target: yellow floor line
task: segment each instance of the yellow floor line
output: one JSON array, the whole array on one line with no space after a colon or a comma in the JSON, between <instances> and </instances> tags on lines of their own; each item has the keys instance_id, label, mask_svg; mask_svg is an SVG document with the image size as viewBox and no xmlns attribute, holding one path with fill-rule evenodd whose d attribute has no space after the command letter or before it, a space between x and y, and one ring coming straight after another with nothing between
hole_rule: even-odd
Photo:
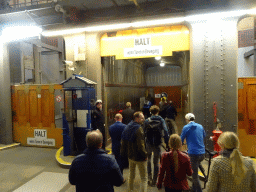
<instances>
[{"instance_id":1,"label":"yellow floor line","mask_svg":"<svg viewBox=\"0 0 256 192\"><path fill-rule=\"evenodd\" d=\"M68 166L72 164L69 162L67 162L60 158L60 155L63 149L63 147L61 147L56 153L55 157L58 163L65 166L65 165Z\"/></svg>"},{"instance_id":2,"label":"yellow floor line","mask_svg":"<svg viewBox=\"0 0 256 192\"><path fill-rule=\"evenodd\" d=\"M106 148L107 151L109 151L108 154L112 154L112 150L110 148Z\"/></svg>"},{"instance_id":3,"label":"yellow floor line","mask_svg":"<svg viewBox=\"0 0 256 192\"><path fill-rule=\"evenodd\" d=\"M19 146L21 144L19 143L15 143L13 144L7 145L3 147L0 147L0 151L1 150L7 149L12 147Z\"/></svg>"},{"instance_id":4,"label":"yellow floor line","mask_svg":"<svg viewBox=\"0 0 256 192\"><path fill-rule=\"evenodd\" d=\"M63 166L70 166L71 164L72 163L63 160L60 156L63 149L63 147L61 147L56 153L55 157L58 163ZM109 151L108 154L111 154L112 152L113 151L109 148L107 148L105 149ZM68 157L72 157L74 156L70 156Z\"/></svg>"}]
</instances>

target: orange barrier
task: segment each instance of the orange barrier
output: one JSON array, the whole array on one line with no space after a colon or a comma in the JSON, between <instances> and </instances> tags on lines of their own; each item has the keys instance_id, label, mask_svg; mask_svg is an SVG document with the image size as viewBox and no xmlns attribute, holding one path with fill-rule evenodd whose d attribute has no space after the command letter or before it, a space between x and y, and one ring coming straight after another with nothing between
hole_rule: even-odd
<instances>
[{"instance_id":1,"label":"orange barrier","mask_svg":"<svg viewBox=\"0 0 256 192\"><path fill-rule=\"evenodd\" d=\"M17 142L24 146L52 147L56 148L60 148L63 142L62 133L62 129L55 126L55 118L54 109L55 111L54 94L55 90L62 90L62 85L16 85L11 87L12 91L12 102L13 124L13 134L14 142Z\"/></svg>"},{"instance_id":2,"label":"orange barrier","mask_svg":"<svg viewBox=\"0 0 256 192\"><path fill-rule=\"evenodd\" d=\"M239 78L238 81L238 134L240 142L240 146L242 154L246 156L256 157L256 78Z\"/></svg>"}]
</instances>

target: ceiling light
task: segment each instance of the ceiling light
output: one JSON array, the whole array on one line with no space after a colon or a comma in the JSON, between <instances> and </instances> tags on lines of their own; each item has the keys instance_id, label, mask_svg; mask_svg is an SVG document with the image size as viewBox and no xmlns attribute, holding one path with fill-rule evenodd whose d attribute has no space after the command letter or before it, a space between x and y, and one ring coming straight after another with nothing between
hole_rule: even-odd
<instances>
[{"instance_id":1,"label":"ceiling light","mask_svg":"<svg viewBox=\"0 0 256 192\"><path fill-rule=\"evenodd\" d=\"M160 25L167 24L180 23L185 21L184 18L185 17L180 17L176 18L162 19L155 20L143 21L136 22L132 22L131 25L133 27L144 27L149 26Z\"/></svg>"},{"instance_id":2,"label":"ceiling light","mask_svg":"<svg viewBox=\"0 0 256 192\"><path fill-rule=\"evenodd\" d=\"M31 37L39 36L41 34L42 30L43 29L37 26L30 25L26 26L18 26L15 25L6 27L3 28L2 37L6 42L11 41L23 39Z\"/></svg>"},{"instance_id":3,"label":"ceiling light","mask_svg":"<svg viewBox=\"0 0 256 192\"><path fill-rule=\"evenodd\" d=\"M129 23L124 23L120 24L116 24L108 25L104 25L92 27L88 27L84 28L86 32L87 30L87 32L100 31L109 30L122 29L131 27L131 24Z\"/></svg>"},{"instance_id":4,"label":"ceiling light","mask_svg":"<svg viewBox=\"0 0 256 192\"><path fill-rule=\"evenodd\" d=\"M47 31L42 33L43 36L53 36L64 35L76 33L80 33L85 32L85 28L73 28L75 29L71 29L56 31L51 31L47 32Z\"/></svg>"},{"instance_id":5,"label":"ceiling light","mask_svg":"<svg viewBox=\"0 0 256 192\"><path fill-rule=\"evenodd\" d=\"M161 56L157 56L156 58L155 56L155 60L160 60L161 58Z\"/></svg>"},{"instance_id":6,"label":"ceiling light","mask_svg":"<svg viewBox=\"0 0 256 192\"><path fill-rule=\"evenodd\" d=\"M165 63L161 62L160 65L162 67L166 66L165 65Z\"/></svg>"},{"instance_id":7,"label":"ceiling light","mask_svg":"<svg viewBox=\"0 0 256 192\"><path fill-rule=\"evenodd\" d=\"M125 23L118 24L100 25L88 27L73 29L71 29L56 31L43 32L42 35L47 36L53 36L71 34L75 33L101 31L115 30L142 27L159 26L169 24L181 23L185 21L193 21L206 20L219 18L236 17L242 16L248 14L256 14L256 9L254 8L255 9L240 10L234 11L220 12L203 14L193 15L189 15L182 17L162 19L153 20L141 21L137 21Z\"/></svg>"}]
</instances>

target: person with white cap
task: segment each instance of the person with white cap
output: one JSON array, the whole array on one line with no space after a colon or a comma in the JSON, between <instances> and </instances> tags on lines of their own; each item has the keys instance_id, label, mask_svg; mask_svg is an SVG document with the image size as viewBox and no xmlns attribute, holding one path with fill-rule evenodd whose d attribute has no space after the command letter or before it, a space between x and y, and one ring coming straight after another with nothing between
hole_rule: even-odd
<instances>
[{"instance_id":1,"label":"person with white cap","mask_svg":"<svg viewBox=\"0 0 256 192\"><path fill-rule=\"evenodd\" d=\"M190 158L193 172L192 177L193 181L192 190L196 192L202 192L202 190L199 181L198 170L200 162L204 160L205 150L204 139L206 135L205 131L202 125L199 124L194 122L195 118L195 116L193 113L189 113L185 115L185 119L187 123L183 128L181 135L182 142L183 144L185 139L187 140L186 141L188 149L188 154Z\"/></svg>"},{"instance_id":2,"label":"person with white cap","mask_svg":"<svg viewBox=\"0 0 256 192\"><path fill-rule=\"evenodd\" d=\"M105 151L105 125L104 116L102 110L102 100L97 100L95 103L96 108L95 109L92 114L92 128L93 130L97 130L97 129L102 133L103 137L103 142L102 147Z\"/></svg>"}]
</instances>

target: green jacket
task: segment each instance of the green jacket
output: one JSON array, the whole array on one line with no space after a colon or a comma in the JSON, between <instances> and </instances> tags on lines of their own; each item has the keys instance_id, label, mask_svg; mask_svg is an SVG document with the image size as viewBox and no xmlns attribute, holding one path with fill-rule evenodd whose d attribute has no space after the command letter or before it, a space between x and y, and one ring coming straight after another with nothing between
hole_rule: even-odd
<instances>
[{"instance_id":1,"label":"green jacket","mask_svg":"<svg viewBox=\"0 0 256 192\"><path fill-rule=\"evenodd\" d=\"M137 161L146 161L147 157L147 153L145 147L145 140L143 128L142 129L141 125L135 122L130 122L125 129L122 134L121 147L121 156L126 157L127 157L132 160Z\"/></svg>"}]
</instances>

